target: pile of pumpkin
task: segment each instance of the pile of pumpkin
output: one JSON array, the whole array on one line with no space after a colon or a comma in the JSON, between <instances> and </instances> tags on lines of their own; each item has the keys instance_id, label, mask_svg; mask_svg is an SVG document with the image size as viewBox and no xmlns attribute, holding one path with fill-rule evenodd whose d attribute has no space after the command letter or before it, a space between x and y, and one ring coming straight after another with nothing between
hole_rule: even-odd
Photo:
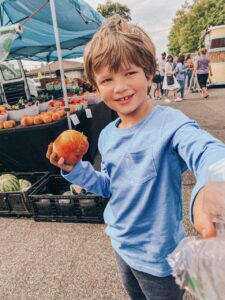
<instances>
[{"instance_id":1,"label":"pile of pumpkin","mask_svg":"<svg viewBox=\"0 0 225 300\"><path fill-rule=\"evenodd\" d=\"M23 126L29 126L33 125L46 124L50 123L54 121L59 121L65 114L65 110L63 109L58 109L60 110L52 111L42 112L38 115L32 116L26 115L28 116L23 116L20 121L20 125Z\"/></svg>"},{"instance_id":2,"label":"pile of pumpkin","mask_svg":"<svg viewBox=\"0 0 225 300\"><path fill-rule=\"evenodd\" d=\"M46 124L50 123L54 121L59 121L66 113L64 108L60 108L62 109L57 109L45 112L41 112L39 115L31 116L27 115L22 117L20 121L20 125L23 126L29 126L33 125ZM16 126L16 122L13 120L9 120L5 121L0 121L0 129L3 129L12 128ZM70 112L71 114L75 112L76 110L74 106L70 106Z\"/></svg>"}]
</instances>

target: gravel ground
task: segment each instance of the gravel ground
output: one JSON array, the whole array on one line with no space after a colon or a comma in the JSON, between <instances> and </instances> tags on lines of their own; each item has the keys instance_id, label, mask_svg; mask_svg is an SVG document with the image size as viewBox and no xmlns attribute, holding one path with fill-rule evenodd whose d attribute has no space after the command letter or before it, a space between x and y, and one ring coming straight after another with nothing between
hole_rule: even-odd
<instances>
[{"instance_id":1,"label":"gravel ground","mask_svg":"<svg viewBox=\"0 0 225 300\"><path fill-rule=\"evenodd\" d=\"M104 233L105 225L36 222L31 219L14 219L0 218L0 299L7 300L101 300L128 300L118 278L114 255L110 245L110 241ZM211 90L211 97L206 100L200 100L196 94L187 96L189 99L181 103L174 103L170 105L179 108L192 118L197 120L201 126L225 142L224 123L225 108L224 101L225 89ZM196 235L189 221L189 204L190 194L196 178L189 172L183 176L184 214L184 223L189 235ZM193 299L187 292L184 300ZM160 100L158 104L165 104Z\"/></svg>"}]
</instances>

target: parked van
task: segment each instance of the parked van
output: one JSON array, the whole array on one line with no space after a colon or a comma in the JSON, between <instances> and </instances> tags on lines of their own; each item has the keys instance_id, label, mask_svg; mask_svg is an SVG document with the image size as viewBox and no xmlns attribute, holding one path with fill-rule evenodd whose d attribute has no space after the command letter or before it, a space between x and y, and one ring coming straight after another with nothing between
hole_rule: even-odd
<instances>
[{"instance_id":1,"label":"parked van","mask_svg":"<svg viewBox=\"0 0 225 300\"><path fill-rule=\"evenodd\" d=\"M210 27L205 34L205 46L207 49L209 58L211 59L211 63L213 76L212 75L209 79L209 84L210 86L217 85L225 85L225 25L222 25L218 26Z\"/></svg>"},{"instance_id":2,"label":"parked van","mask_svg":"<svg viewBox=\"0 0 225 300\"><path fill-rule=\"evenodd\" d=\"M20 98L29 99L31 95L37 96L37 90L35 86L32 82L28 82L25 76L24 70L21 61L17 60L10 60L12 61L7 61L0 63L0 104L8 103L9 105L14 104L18 102Z\"/></svg>"}]
</instances>

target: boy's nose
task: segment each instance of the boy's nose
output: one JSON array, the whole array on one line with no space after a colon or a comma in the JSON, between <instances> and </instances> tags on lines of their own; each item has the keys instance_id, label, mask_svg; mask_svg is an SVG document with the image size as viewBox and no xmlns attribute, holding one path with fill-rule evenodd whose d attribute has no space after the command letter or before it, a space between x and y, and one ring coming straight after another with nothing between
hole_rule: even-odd
<instances>
[{"instance_id":1,"label":"boy's nose","mask_svg":"<svg viewBox=\"0 0 225 300\"><path fill-rule=\"evenodd\" d=\"M120 94L127 90L127 87L124 81L124 80L121 79L114 82L114 93Z\"/></svg>"}]
</instances>

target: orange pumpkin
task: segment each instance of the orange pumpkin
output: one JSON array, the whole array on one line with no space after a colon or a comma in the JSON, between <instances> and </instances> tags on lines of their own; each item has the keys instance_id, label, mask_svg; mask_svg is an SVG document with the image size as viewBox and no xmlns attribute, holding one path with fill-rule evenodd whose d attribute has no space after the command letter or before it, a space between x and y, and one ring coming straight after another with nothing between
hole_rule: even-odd
<instances>
[{"instance_id":1,"label":"orange pumpkin","mask_svg":"<svg viewBox=\"0 0 225 300\"><path fill-rule=\"evenodd\" d=\"M41 117L44 123L51 123L52 122L52 118L51 115L48 114L44 115L44 113Z\"/></svg>"},{"instance_id":2,"label":"orange pumpkin","mask_svg":"<svg viewBox=\"0 0 225 300\"><path fill-rule=\"evenodd\" d=\"M16 125L15 124L13 120L7 120L9 121L5 121L3 122L3 126L6 130L8 128L12 128Z\"/></svg>"},{"instance_id":3,"label":"orange pumpkin","mask_svg":"<svg viewBox=\"0 0 225 300\"><path fill-rule=\"evenodd\" d=\"M55 111L52 115L52 119L53 121L57 121L61 119L61 117L60 113L56 112Z\"/></svg>"},{"instance_id":4,"label":"orange pumpkin","mask_svg":"<svg viewBox=\"0 0 225 300\"><path fill-rule=\"evenodd\" d=\"M43 122L42 117L39 115L37 115L33 117L33 123L36 125L42 124Z\"/></svg>"},{"instance_id":5,"label":"orange pumpkin","mask_svg":"<svg viewBox=\"0 0 225 300\"><path fill-rule=\"evenodd\" d=\"M33 118L30 116L23 116L20 121L20 124L23 126L29 126L33 125Z\"/></svg>"}]
</instances>

